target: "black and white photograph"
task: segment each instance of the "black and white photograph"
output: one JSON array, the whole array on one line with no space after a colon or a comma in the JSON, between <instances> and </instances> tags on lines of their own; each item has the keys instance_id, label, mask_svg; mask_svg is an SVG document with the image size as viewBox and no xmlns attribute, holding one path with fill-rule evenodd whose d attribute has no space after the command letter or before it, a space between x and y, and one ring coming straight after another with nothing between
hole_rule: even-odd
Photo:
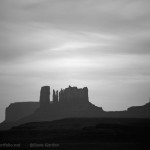
<instances>
[{"instance_id":1,"label":"black and white photograph","mask_svg":"<svg viewBox=\"0 0 150 150\"><path fill-rule=\"evenodd\" d=\"M150 43L150 0L0 0L0 149L35 150L146 150L150 149Z\"/></svg>"}]
</instances>

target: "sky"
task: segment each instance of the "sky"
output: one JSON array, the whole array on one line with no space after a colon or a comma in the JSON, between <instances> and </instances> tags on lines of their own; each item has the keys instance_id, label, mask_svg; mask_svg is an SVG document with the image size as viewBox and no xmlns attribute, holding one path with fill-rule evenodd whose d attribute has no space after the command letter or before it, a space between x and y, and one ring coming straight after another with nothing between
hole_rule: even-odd
<instances>
[{"instance_id":1,"label":"sky","mask_svg":"<svg viewBox=\"0 0 150 150\"><path fill-rule=\"evenodd\" d=\"M51 88L51 94L53 89L59 90L69 86L88 87L89 91L89 100L94 104L100 107L107 111L114 110L125 110L131 106L143 105L149 101L150 93L150 4L150 0L62 0L0 0L0 121L3 121L5 116L5 109L10 103L26 101L39 101L40 87L48 84Z\"/></svg>"}]
</instances>

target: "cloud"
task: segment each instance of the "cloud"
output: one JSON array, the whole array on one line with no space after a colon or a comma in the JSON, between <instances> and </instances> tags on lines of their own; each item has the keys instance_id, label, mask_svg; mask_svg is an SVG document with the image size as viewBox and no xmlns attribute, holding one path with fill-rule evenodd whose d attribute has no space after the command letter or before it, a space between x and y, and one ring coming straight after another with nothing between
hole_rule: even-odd
<instances>
[{"instance_id":1,"label":"cloud","mask_svg":"<svg viewBox=\"0 0 150 150\"><path fill-rule=\"evenodd\" d=\"M14 0L6 0L1 2L0 8L1 6L0 21L1 19L0 30L1 35L0 38L0 55L1 61L5 61L21 57L34 55L35 53L45 51L45 49L58 50L67 50L75 49L78 54L80 50L87 53L85 54L114 54L118 53L125 54L149 54L149 47L150 49L149 41L150 37L149 36L150 30L149 26L150 21L149 16L150 16L149 1L147 0L140 1L140 0L133 1L129 0L116 0L112 2L111 0L83 0L77 1L59 0L55 1L51 0L39 0L37 1L33 0L29 1L21 0L20 1Z\"/></svg>"}]
</instances>

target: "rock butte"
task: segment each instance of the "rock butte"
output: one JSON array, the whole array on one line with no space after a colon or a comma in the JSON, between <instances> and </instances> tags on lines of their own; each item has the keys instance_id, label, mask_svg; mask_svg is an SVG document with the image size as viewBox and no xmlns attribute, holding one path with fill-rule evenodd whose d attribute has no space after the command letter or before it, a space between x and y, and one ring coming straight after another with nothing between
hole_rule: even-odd
<instances>
[{"instance_id":1,"label":"rock butte","mask_svg":"<svg viewBox=\"0 0 150 150\"><path fill-rule=\"evenodd\" d=\"M43 86L41 89L40 94L40 98L39 102L18 102L10 104L6 109L5 116L5 121L0 124L0 129L7 129L15 125L17 125L29 122L50 121L65 118L93 117L98 118L102 117L111 118L150 118L150 103L148 103L142 106L137 106L131 107L126 110L122 111L109 111L107 112L102 109L102 107L98 107L93 104L89 101L88 93L88 89L87 87L81 88L73 87L69 86L68 88L57 91L53 90L53 98L51 102L50 97L50 86Z\"/></svg>"}]
</instances>

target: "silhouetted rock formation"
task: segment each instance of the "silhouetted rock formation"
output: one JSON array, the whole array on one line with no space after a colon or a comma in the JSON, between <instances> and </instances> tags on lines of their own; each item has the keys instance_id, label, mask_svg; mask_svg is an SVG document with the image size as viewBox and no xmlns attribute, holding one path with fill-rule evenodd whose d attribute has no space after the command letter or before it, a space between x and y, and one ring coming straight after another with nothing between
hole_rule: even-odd
<instances>
[{"instance_id":1,"label":"silhouetted rock formation","mask_svg":"<svg viewBox=\"0 0 150 150\"><path fill-rule=\"evenodd\" d=\"M133 106L127 109L128 115L130 115L134 117L135 118L149 118L150 116L150 103L148 103L143 106Z\"/></svg>"},{"instance_id":2,"label":"silhouetted rock formation","mask_svg":"<svg viewBox=\"0 0 150 150\"><path fill-rule=\"evenodd\" d=\"M43 99L44 103L46 100L46 106L40 107L40 108L36 110L36 112L29 117L22 121L28 122L29 120L40 121L49 121L55 119L59 119L69 117L93 117L101 112L103 112L102 108L98 107L94 105L89 102L88 94L88 90L87 87L86 87L79 89L77 87L73 87L69 86L68 88L64 89L59 92L59 98L58 95L58 91L53 90L53 101L48 104L49 102L48 93L45 101L43 97ZM47 88L46 92L49 93ZM41 100L40 101L41 103Z\"/></svg>"},{"instance_id":3,"label":"silhouetted rock formation","mask_svg":"<svg viewBox=\"0 0 150 150\"><path fill-rule=\"evenodd\" d=\"M65 89L61 89L59 92L54 90L53 91L53 99L54 100L50 101L50 87L48 86L44 86L41 88L40 95L40 102L23 102L11 104L10 106L6 108L6 116L5 121L1 124L0 129L2 125L3 127L8 126L9 128L15 125L17 125L28 122L32 122L49 121L65 118L82 118L86 117L87 118L91 117L116 118L150 118L150 103L145 104L147 105L142 106L132 107L127 110L123 111L111 111L107 112L103 111L102 107L98 107L89 102L88 92L88 88L87 87L81 88L73 87L69 86L69 87ZM14 122L16 123L11 123Z\"/></svg>"},{"instance_id":4,"label":"silhouetted rock formation","mask_svg":"<svg viewBox=\"0 0 150 150\"><path fill-rule=\"evenodd\" d=\"M63 90L61 88L61 91L59 93L59 99L60 97L59 102L61 103L72 104L76 104L76 105L80 103L84 103L89 102L88 93L88 88L86 87L79 89L77 87L73 87L69 86L69 87Z\"/></svg>"},{"instance_id":5,"label":"silhouetted rock formation","mask_svg":"<svg viewBox=\"0 0 150 150\"><path fill-rule=\"evenodd\" d=\"M53 90L53 103L56 103L57 105L58 101L58 91L55 92L55 90Z\"/></svg>"},{"instance_id":6,"label":"silhouetted rock formation","mask_svg":"<svg viewBox=\"0 0 150 150\"><path fill-rule=\"evenodd\" d=\"M40 95L40 108L43 108L44 109L49 106L50 102L50 87L49 86L45 86L41 88Z\"/></svg>"},{"instance_id":7,"label":"silhouetted rock formation","mask_svg":"<svg viewBox=\"0 0 150 150\"><path fill-rule=\"evenodd\" d=\"M17 103L13 103L9 105L6 109L5 114L5 120L9 122L10 121L16 121L20 119L33 113L39 106L39 102L15 102Z\"/></svg>"}]
</instances>

